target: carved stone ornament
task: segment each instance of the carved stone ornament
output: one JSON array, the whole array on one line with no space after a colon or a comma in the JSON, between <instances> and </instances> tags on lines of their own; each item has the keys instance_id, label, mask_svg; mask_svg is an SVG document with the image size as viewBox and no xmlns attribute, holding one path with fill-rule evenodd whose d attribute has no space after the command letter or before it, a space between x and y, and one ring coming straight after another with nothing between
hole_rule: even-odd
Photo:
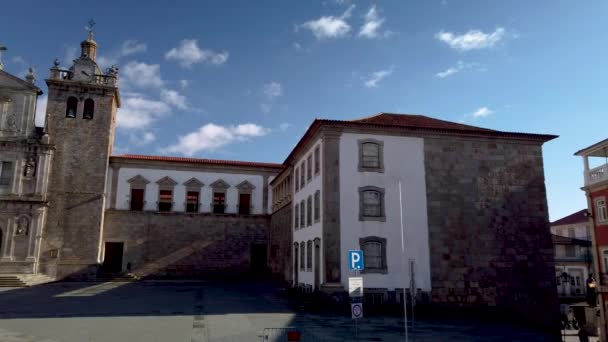
<instances>
[{"instance_id":1,"label":"carved stone ornament","mask_svg":"<svg viewBox=\"0 0 608 342\"><path fill-rule=\"evenodd\" d=\"M16 132L17 130L16 118L16 114L14 113L10 114L9 114L6 120L7 125L6 130L12 132Z\"/></svg>"},{"instance_id":2,"label":"carved stone ornament","mask_svg":"<svg viewBox=\"0 0 608 342\"><path fill-rule=\"evenodd\" d=\"M30 156L26 161L24 169L24 176L27 177L32 177L35 175L36 167L36 159L34 156Z\"/></svg>"},{"instance_id":3,"label":"carved stone ornament","mask_svg":"<svg viewBox=\"0 0 608 342\"><path fill-rule=\"evenodd\" d=\"M28 217L26 216L22 216L18 218L17 223L17 227L15 231L15 235L28 235L29 233L29 229L30 221Z\"/></svg>"}]
</instances>

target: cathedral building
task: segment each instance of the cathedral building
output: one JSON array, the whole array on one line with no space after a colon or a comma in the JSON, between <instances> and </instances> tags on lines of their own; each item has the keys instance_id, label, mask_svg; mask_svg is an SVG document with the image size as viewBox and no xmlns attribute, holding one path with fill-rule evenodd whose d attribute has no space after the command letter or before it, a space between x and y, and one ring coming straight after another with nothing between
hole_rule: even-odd
<instances>
[{"instance_id":1,"label":"cathedral building","mask_svg":"<svg viewBox=\"0 0 608 342\"><path fill-rule=\"evenodd\" d=\"M98 48L91 34L81 44L81 56L66 70L56 63L50 70L45 128L34 127L35 98L41 93L30 73L24 81L0 70L0 274L43 274L54 279L90 279L109 274L131 273L141 277L241 277L246 274L270 275L306 292L345 293L350 272L347 257L348 250L363 250L365 301L377 303L402 301L403 287L425 295L431 303L461 307L495 307L553 324L557 305L552 242L549 226L541 145L557 136L492 130L416 115L382 113L364 118L344 121L316 119L282 164L159 156L112 155L117 109L121 106L117 67L102 71L95 62Z\"/></svg>"}]
</instances>

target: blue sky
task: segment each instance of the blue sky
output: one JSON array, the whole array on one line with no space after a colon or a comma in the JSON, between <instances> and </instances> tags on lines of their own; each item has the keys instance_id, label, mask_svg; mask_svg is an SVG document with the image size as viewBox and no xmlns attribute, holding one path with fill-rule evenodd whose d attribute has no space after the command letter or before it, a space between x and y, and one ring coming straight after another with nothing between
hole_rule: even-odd
<instances>
[{"instance_id":1,"label":"blue sky","mask_svg":"<svg viewBox=\"0 0 608 342\"><path fill-rule=\"evenodd\" d=\"M380 112L416 113L501 130L557 134L560 138L544 145L544 159L550 214L552 221L586 206L582 185L582 162L573 152L607 137L608 111L608 41L607 28L608 1L462 1L448 0L426 1L242 1L182 1L170 7L166 2L146 1L146 5L125 1L88 2L86 7L79 1L14 1L3 5L0 23L0 42L9 47L3 58L6 70L21 76L30 65L37 70L38 85L46 90L43 80L56 56L66 67L79 51L79 43L86 35L84 27L91 16L97 23L94 36L99 45L98 61L106 67L113 63L120 67L122 100L115 150L120 153L169 154L228 159L282 162L314 118L352 119Z\"/></svg>"}]
</instances>

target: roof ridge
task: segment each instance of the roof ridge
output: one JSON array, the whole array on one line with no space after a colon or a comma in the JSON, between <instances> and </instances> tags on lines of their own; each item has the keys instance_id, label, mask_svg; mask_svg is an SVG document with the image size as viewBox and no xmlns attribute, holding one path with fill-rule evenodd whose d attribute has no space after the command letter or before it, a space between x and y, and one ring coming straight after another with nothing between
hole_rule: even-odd
<instances>
[{"instance_id":1,"label":"roof ridge","mask_svg":"<svg viewBox=\"0 0 608 342\"><path fill-rule=\"evenodd\" d=\"M284 164L265 162L246 161L200 158L189 157L169 156L150 155L136 154L123 154L121 155L113 155L110 157L115 158L132 159L141 160L164 161L187 162L215 164L233 165L246 166L258 166L276 168L283 168Z\"/></svg>"},{"instance_id":2,"label":"roof ridge","mask_svg":"<svg viewBox=\"0 0 608 342\"><path fill-rule=\"evenodd\" d=\"M32 89L32 90L36 90L41 93L42 93L42 90L37 86L23 79L19 78L19 77L8 72L2 69L0 69L0 73L7 75L10 78L16 81L17 81L25 86Z\"/></svg>"}]
</instances>

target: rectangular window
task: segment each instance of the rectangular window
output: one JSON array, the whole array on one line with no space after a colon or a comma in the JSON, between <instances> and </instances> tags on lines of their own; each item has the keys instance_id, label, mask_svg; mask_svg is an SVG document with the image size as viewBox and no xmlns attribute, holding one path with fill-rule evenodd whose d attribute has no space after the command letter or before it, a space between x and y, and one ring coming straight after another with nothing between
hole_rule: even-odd
<instances>
[{"instance_id":1,"label":"rectangular window","mask_svg":"<svg viewBox=\"0 0 608 342\"><path fill-rule=\"evenodd\" d=\"M296 165L295 172L295 181L296 179L295 186L295 190L296 192L299 191L299 184L300 186L299 179L299 169Z\"/></svg>"},{"instance_id":2,"label":"rectangular window","mask_svg":"<svg viewBox=\"0 0 608 342\"><path fill-rule=\"evenodd\" d=\"M239 214L244 215L248 215L250 214L251 202L251 194L247 193L243 194L239 194Z\"/></svg>"},{"instance_id":3,"label":"rectangular window","mask_svg":"<svg viewBox=\"0 0 608 342\"><path fill-rule=\"evenodd\" d=\"M370 139L358 140L359 153L359 157L358 170L361 172L384 172L383 155L383 142L378 140Z\"/></svg>"},{"instance_id":4,"label":"rectangular window","mask_svg":"<svg viewBox=\"0 0 608 342\"><path fill-rule=\"evenodd\" d=\"M299 209L299 204L296 203L294 207L294 211L295 215L294 216L294 226L295 230L299 229L299 214L300 216Z\"/></svg>"},{"instance_id":5,"label":"rectangular window","mask_svg":"<svg viewBox=\"0 0 608 342\"><path fill-rule=\"evenodd\" d=\"M159 192L159 196L158 211L162 212L166 212L171 211L172 205L173 196L172 194L172 190L160 190Z\"/></svg>"},{"instance_id":6,"label":"rectangular window","mask_svg":"<svg viewBox=\"0 0 608 342\"><path fill-rule=\"evenodd\" d=\"M197 191L187 191L186 200L186 211L188 212L195 213L199 211L199 192Z\"/></svg>"},{"instance_id":7,"label":"rectangular window","mask_svg":"<svg viewBox=\"0 0 608 342\"><path fill-rule=\"evenodd\" d=\"M312 242L310 239L307 243L307 271L312 271Z\"/></svg>"},{"instance_id":8,"label":"rectangular window","mask_svg":"<svg viewBox=\"0 0 608 342\"><path fill-rule=\"evenodd\" d=\"M310 153L307 158L307 179L309 182L312 178L312 156Z\"/></svg>"},{"instance_id":9,"label":"rectangular window","mask_svg":"<svg viewBox=\"0 0 608 342\"><path fill-rule=\"evenodd\" d=\"M602 255L603 255L604 273L608 273L608 250L603 250Z\"/></svg>"},{"instance_id":10,"label":"rectangular window","mask_svg":"<svg viewBox=\"0 0 608 342\"><path fill-rule=\"evenodd\" d=\"M303 228L305 227L305 203L303 199L300 204L300 227Z\"/></svg>"},{"instance_id":11,"label":"rectangular window","mask_svg":"<svg viewBox=\"0 0 608 342\"><path fill-rule=\"evenodd\" d=\"M306 161L304 161L301 163L300 170L300 188L303 189L305 185L305 177L306 165Z\"/></svg>"},{"instance_id":12,"label":"rectangular window","mask_svg":"<svg viewBox=\"0 0 608 342\"><path fill-rule=\"evenodd\" d=\"M596 199L596 210L597 222L600 223L608 223L608 211L605 198L599 198L601 199Z\"/></svg>"},{"instance_id":13,"label":"rectangular window","mask_svg":"<svg viewBox=\"0 0 608 342\"><path fill-rule=\"evenodd\" d=\"M566 245L565 248L565 256L568 257L575 257L576 255L575 246L573 245Z\"/></svg>"},{"instance_id":14,"label":"rectangular window","mask_svg":"<svg viewBox=\"0 0 608 342\"><path fill-rule=\"evenodd\" d=\"M220 214L226 213L225 212L225 193L223 192L214 192L213 195L213 213Z\"/></svg>"},{"instance_id":15,"label":"rectangular window","mask_svg":"<svg viewBox=\"0 0 608 342\"><path fill-rule=\"evenodd\" d=\"M320 220L320 192L318 189L315 193L314 198L314 218L315 222L321 221Z\"/></svg>"},{"instance_id":16,"label":"rectangular window","mask_svg":"<svg viewBox=\"0 0 608 342\"><path fill-rule=\"evenodd\" d=\"M380 193L376 191L364 191L363 194L363 215L369 217L377 217L381 216L381 202Z\"/></svg>"},{"instance_id":17,"label":"rectangular window","mask_svg":"<svg viewBox=\"0 0 608 342\"><path fill-rule=\"evenodd\" d=\"M312 224L312 196L308 196L307 201L307 210L306 212L307 216L307 226L311 226Z\"/></svg>"},{"instance_id":18,"label":"rectangular window","mask_svg":"<svg viewBox=\"0 0 608 342\"><path fill-rule=\"evenodd\" d=\"M365 270L362 272L369 273L387 273L386 250L386 238L376 237L372 236L372 237L359 238L360 247L365 257L364 258Z\"/></svg>"},{"instance_id":19,"label":"rectangular window","mask_svg":"<svg viewBox=\"0 0 608 342\"><path fill-rule=\"evenodd\" d=\"M10 186L12 178L13 170L13 163L8 161L3 161L5 162L0 162L0 186L6 186L6 187Z\"/></svg>"},{"instance_id":20,"label":"rectangular window","mask_svg":"<svg viewBox=\"0 0 608 342\"><path fill-rule=\"evenodd\" d=\"M143 210L144 202L144 189L131 189L130 206L130 210L137 211L141 211Z\"/></svg>"},{"instance_id":21,"label":"rectangular window","mask_svg":"<svg viewBox=\"0 0 608 342\"><path fill-rule=\"evenodd\" d=\"M300 268L303 272L305 269L305 246L304 242L301 242L300 247Z\"/></svg>"},{"instance_id":22,"label":"rectangular window","mask_svg":"<svg viewBox=\"0 0 608 342\"><path fill-rule=\"evenodd\" d=\"M320 148L321 147L317 146L314 151L314 172L316 176L320 171Z\"/></svg>"}]
</instances>

